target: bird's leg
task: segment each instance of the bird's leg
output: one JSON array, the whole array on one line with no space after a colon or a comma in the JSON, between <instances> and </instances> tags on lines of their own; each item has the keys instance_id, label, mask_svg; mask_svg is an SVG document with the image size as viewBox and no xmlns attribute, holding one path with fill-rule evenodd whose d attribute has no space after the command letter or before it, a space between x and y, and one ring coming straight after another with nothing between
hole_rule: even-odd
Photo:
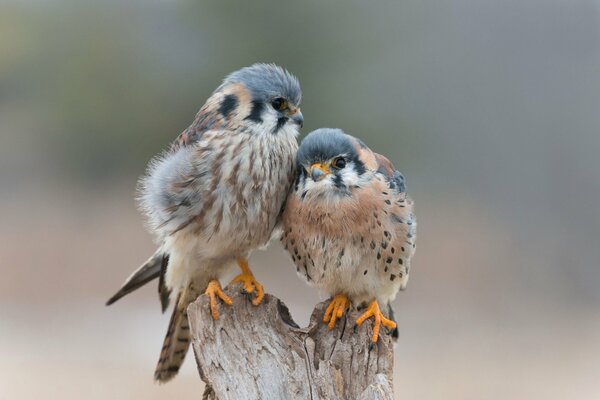
<instances>
[{"instance_id":1,"label":"bird's leg","mask_svg":"<svg viewBox=\"0 0 600 400\"><path fill-rule=\"evenodd\" d=\"M244 290L248 293L252 293L256 291L256 297L252 300L252 304L259 305L262 301L264 297L264 289L262 285L255 278L249 267L247 260L238 256L237 262L242 271L242 273L235 277L231 282L242 282Z\"/></svg>"},{"instance_id":2,"label":"bird's leg","mask_svg":"<svg viewBox=\"0 0 600 400\"><path fill-rule=\"evenodd\" d=\"M373 330L372 341L374 343L378 341L380 327L382 324L386 327L390 329L396 328L396 323L393 321L386 318L382 313L379 307L377 300L373 300L365 312L357 319L356 324L360 327L364 321L371 317L375 319Z\"/></svg>"},{"instance_id":3,"label":"bird's leg","mask_svg":"<svg viewBox=\"0 0 600 400\"><path fill-rule=\"evenodd\" d=\"M326 310L323 320L323 322L329 322L328 327L330 331L334 328L336 320L342 317L347 307L349 306L350 302L348 298L345 294L336 294L332 299L329 305Z\"/></svg>"},{"instance_id":4,"label":"bird's leg","mask_svg":"<svg viewBox=\"0 0 600 400\"><path fill-rule=\"evenodd\" d=\"M218 280L211 280L208 285L205 294L209 296L210 300L210 306L211 314L214 320L217 320L219 317L219 313L216 306L216 298L219 297L224 303L228 305L232 305L233 303L232 299L223 292L221 288L220 284Z\"/></svg>"}]
</instances>

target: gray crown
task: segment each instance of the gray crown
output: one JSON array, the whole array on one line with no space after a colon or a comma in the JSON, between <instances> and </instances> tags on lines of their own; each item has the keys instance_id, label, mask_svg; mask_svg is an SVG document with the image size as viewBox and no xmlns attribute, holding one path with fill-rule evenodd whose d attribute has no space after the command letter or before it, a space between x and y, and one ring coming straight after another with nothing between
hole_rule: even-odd
<instances>
[{"instance_id":1,"label":"gray crown","mask_svg":"<svg viewBox=\"0 0 600 400\"><path fill-rule=\"evenodd\" d=\"M227 76L220 87L233 83L239 83L244 85L251 93L254 101L259 101L264 102L269 101L276 97L282 97L296 105L300 104L302 97L300 86L298 79L283 68L273 64L258 63L234 72Z\"/></svg>"},{"instance_id":2,"label":"gray crown","mask_svg":"<svg viewBox=\"0 0 600 400\"><path fill-rule=\"evenodd\" d=\"M308 164L319 161L326 161L336 156L343 155L350 156L351 159L358 159L358 155L349 135L345 134L341 129L324 128L320 128L313 131L306 136L300 146L297 155L297 161L298 165Z\"/></svg>"}]
</instances>

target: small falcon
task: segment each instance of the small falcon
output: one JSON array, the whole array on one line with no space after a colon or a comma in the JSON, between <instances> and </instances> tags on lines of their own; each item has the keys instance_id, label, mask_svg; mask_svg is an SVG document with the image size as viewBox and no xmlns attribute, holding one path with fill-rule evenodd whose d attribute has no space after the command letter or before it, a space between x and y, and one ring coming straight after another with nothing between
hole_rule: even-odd
<instances>
[{"instance_id":1,"label":"small falcon","mask_svg":"<svg viewBox=\"0 0 600 400\"><path fill-rule=\"evenodd\" d=\"M329 293L333 297L323 319L331 329L351 304L357 307L365 306L366 310L356 322L359 326L369 318L374 320L372 341L377 343L381 325L393 330L392 335L397 336L391 304L398 291L406 287L412 257L415 250L416 221L413 212L413 201L406 195L404 178L385 157L372 151L361 141L337 129L324 128L312 132L302 142L297 155L297 173L295 185L287 200L282 218L284 232L282 238L283 245L290 254L298 272L309 284Z\"/></svg>"},{"instance_id":2,"label":"small falcon","mask_svg":"<svg viewBox=\"0 0 600 400\"><path fill-rule=\"evenodd\" d=\"M296 137L304 121L300 111L301 93L298 79L280 67L270 64L256 64L231 73L208 99L189 128L180 134L167 151L150 162L146 176L140 180L140 206L147 218L148 224L159 244L158 250L137 270L129 277L123 286L107 303L109 305L155 278L159 279L159 294L163 313L172 299L175 304L155 374L156 381L166 382L176 375L189 348L190 335L186 309L202 292L209 296L211 313L214 319L218 318L217 298L229 306L233 302L221 289L219 279L229 267L237 262L242 272L233 280L242 283L246 292L255 294L253 305L260 304L264 296L263 286L255 279L248 266L247 260L251 251L268 243L279 220L281 210L294 179L295 169L294 161L298 146Z\"/></svg>"}]
</instances>

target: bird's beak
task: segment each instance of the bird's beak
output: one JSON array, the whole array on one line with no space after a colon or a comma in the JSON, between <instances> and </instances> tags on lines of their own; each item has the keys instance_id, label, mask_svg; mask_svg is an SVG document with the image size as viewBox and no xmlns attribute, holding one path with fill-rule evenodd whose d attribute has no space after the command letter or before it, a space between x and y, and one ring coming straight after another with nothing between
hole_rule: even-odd
<instances>
[{"instance_id":1,"label":"bird's beak","mask_svg":"<svg viewBox=\"0 0 600 400\"><path fill-rule=\"evenodd\" d=\"M300 110L300 108L296 108L292 110L291 111L289 115L291 120L302 128L303 127L304 119L302 114Z\"/></svg>"},{"instance_id":2,"label":"bird's beak","mask_svg":"<svg viewBox=\"0 0 600 400\"><path fill-rule=\"evenodd\" d=\"M319 181L325 177L327 175L331 173L331 172L328 166L324 165L321 163L315 163L313 164L312 164L309 171L312 179L315 182Z\"/></svg>"}]
</instances>

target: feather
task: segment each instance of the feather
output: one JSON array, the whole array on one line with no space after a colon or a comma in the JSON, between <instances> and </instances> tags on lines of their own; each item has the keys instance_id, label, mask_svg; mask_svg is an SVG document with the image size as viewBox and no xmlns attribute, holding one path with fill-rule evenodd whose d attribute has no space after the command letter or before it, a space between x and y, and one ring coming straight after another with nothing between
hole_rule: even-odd
<instances>
[{"instance_id":1,"label":"feather","mask_svg":"<svg viewBox=\"0 0 600 400\"><path fill-rule=\"evenodd\" d=\"M156 381L164 383L172 379L178 372L184 360L191 341L191 336L187 313L187 306L196 299L199 293L194 288L191 283L187 288L183 290L178 294L176 304L173 311L158 362L156 368L154 377Z\"/></svg>"},{"instance_id":2,"label":"feather","mask_svg":"<svg viewBox=\"0 0 600 400\"><path fill-rule=\"evenodd\" d=\"M167 286L165 281L167 268L169 263L169 254L165 254L163 257L160 271L158 291L159 291L159 296L161 303L162 312L164 313L169 306L169 302L171 291Z\"/></svg>"},{"instance_id":3,"label":"feather","mask_svg":"<svg viewBox=\"0 0 600 400\"><path fill-rule=\"evenodd\" d=\"M119 291L109 299L106 303L107 306L112 304L124 296L141 287L152 280L160 276L160 274L166 259L168 263L168 256L162 252L162 248L159 248L154 254L131 275L125 282Z\"/></svg>"}]
</instances>

